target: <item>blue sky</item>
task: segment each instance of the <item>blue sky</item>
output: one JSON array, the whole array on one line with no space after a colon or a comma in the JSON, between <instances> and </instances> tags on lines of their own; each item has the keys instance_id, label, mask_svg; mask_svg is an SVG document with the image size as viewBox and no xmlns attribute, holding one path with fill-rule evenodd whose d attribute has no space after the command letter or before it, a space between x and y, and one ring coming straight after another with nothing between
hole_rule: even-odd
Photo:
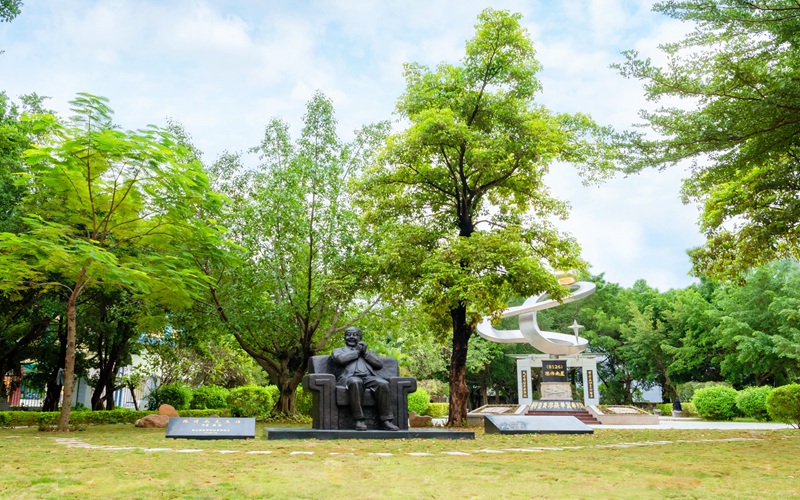
<instances>
[{"instance_id":1,"label":"blue sky","mask_svg":"<svg viewBox=\"0 0 800 500\"><path fill-rule=\"evenodd\" d=\"M544 89L538 101L556 112L585 112L598 122L623 129L638 121L638 110L647 106L639 82L622 79L609 65L622 60L621 51L633 49L659 62L658 44L677 40L691 27L651 12L652 2L615 0L529 1L414 0L238 1L60 0L56 2L25 2L17 19L0 27L0 89L13 98L32 92L51 97L47 106L66 116L69 101L79 91L109 97L119 124L128 129L151 124L164 125L168 116L182 123L210 163L224 150L242 151L257 144L269 119L281 116L297 133L306 102L318 88L333 100L343 139L364 123L397 118L392 114L396 99L403 92L402 63L411 61L431 65L444 61L457 62L463 54L464 42L472 36L477 14L487 6L521 13L543 67L540 76ZM682 170L651 171L585 188L570 165L554 164L547 179L554 192L572 204L571 218L558 224L577 238L594 273L605 272L607 280L629 286L638 278L663 291L692 283L686 249L703 243L696 227L698 207L681 204L679 192Z\"/></svg>"}]
</instances>

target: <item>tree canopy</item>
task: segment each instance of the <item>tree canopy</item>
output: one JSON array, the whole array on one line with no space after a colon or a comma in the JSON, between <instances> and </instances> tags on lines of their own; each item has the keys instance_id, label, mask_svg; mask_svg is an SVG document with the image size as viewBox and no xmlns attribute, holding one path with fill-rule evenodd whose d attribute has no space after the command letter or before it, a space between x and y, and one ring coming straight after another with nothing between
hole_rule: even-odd
<instances>
[{"instance_id":1,"label":"tree canopy","mask_svg":"<svg viewBox=\"0 0 800 500\"><path fill-rule=\"evenodd\" d=\"M21 299L26 291L35 288L58 291L64 295L67 341L64 381L64 398L59 430L67 430L72 392L77 332L78 299L88 289L125 290L138 297L167 306L186 305L189 299L204 288L205 276L195 269L191 243L200 243L212 250L218 237L218 230L210 221L197 217L211 211L220 200L211 193L208 181L198 161L189 161L171 134L157 127L125 132L112 124L113 113L106 99L82 93L71 102L74 115L68 122L48 114L35 114L25 117L34 135L33 144L24 154L28 169L17 174L26 191L22 204L24 226L20 231L0 233L0 266L3 270L0 287L12 301Z\"/></svg>"},{"instance_id":2,"label":"tree canopy","mask_svg":"<svg viewBox=\"0 0 800 500\"><path fill-rule=\"evenodd\" d=\"M653 166L666 167L688 159L692 161L691 175L684 181L683 192L687 200L697 200L704 207L699 226L707 237L706 245L691 251L695 272L725 279L741 277L747 270L779 258L797 258L800 254L800 180L798 164L800 94L797 84L800 73L800 6L790 0L735 1L692 0L659 2L653 9L674 18L695 23L695 29L682 40L660 46L668 60L662 68L632 51L627 53L627 62L618 66L623 75L643 80L648 100L656 103L673 98L681 99L640 114L659 135L655 138L638 135L634 137L628 168L633 171Z\"/></svg>"},{"instance_id":3,"label":"tree canopy","mask_svg":"<svg viewBox=\"0 0 800 500\"><path fill-rule=\"evenodd\" d=\"M474 37L466 43L466 54L459 64L442 63L433 69L414 63L405 65L406 90L397 103L397 113L409 123L409 128L389 138L382 163L369 172L362 201L376 233L384 236L381 270L387 281L422 301L441 332L451 329L453 347L450 370L450 421L455 424L467 418L465 371L469 339L478 320L505 307L510 295L530 295L546 290L556 298L564 295L551 270L582 267L577 242L557 231L549 217L565 217L567 205L553 196L543 183L550 164L558 160L570 162L595 176L611 166L612 150L603 148L602 141L610 131L598 126L586 115L555 114L533 101L541 86L535 76L540 68L531 42L517 14L488 9L480 13Z\"/></svg>"}]
</instances>

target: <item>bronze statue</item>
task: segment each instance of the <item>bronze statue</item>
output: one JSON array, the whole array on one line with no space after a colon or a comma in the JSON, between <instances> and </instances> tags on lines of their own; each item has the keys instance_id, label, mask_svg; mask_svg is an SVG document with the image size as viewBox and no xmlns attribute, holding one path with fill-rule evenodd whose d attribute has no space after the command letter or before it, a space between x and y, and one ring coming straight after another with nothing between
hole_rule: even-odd
<instances>
[{"instance_id":1,"label":"bronze statue","mask_svg":"<svg viewBox=\"0 0 800 500\"><path fill-rule=\"evenodd\" d=\"M393 422L394 418L391 407L389 381L376 374L383 366L377 355L373 352L368 350L366 343L362 341L362 331L354 326L345 330L344 336L346 346L333 350L333 359L338 368L337 385L346 386L351 410L355 423L355 429L361 431L367 430L362 404L362 397L365 389L372 389L375 394L379 418L383 429L393 431L400 430Z\"/></svg>"}]
</instances>

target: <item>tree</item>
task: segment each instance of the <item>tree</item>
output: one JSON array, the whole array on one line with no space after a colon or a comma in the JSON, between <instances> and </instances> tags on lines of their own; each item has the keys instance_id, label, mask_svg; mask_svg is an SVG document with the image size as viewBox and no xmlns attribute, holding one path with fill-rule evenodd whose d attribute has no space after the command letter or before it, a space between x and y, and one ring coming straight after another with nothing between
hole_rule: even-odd
<instances>
[{"instance_id":1,"label":"tree","mask_svg":"<svg viewBox=\"0 0 800 500\"><path fill-rule=\"evenodd\" d=\"M800 265L795 261L780 261L754 270L747 275L747 282L744 286L728 285L722 287L717 291L715 304L718 309L718 324L712 332L716 345L724 354L719 361L720 370L725 380L740 388L751 385L761 386L767 384L776 386L795 381L800 374Z\"/></svg>"},{"instance_id":2,"label":"tree","mask_svg":"<svg viewBox=\"0 0 800 500\"><path fill-rule=\"evenodd\" d=\"M350 205L349 180L360 173L385 138L387 123L363 127L351 143L343 143L337 136L332 102L319 92L308 103L303 128L298 141L293 143L286 123L274 118L267 126L262 143L252 150L260 155L261 162L255 169L242 167L237 155L225 155L213 166L213 175L220 188L231 200L224 222L236 247L233 251L235 259L223 264L207 262L203 269L216 280L211 289L206 318L217 317L212 328L231 331L239 344L268 374L271 382L280 388L280 399L274 410L281 413L294 413L295 391L306 371L310 357L322 351L332 337L365 316L375 303L374 294L375 284L368 270L369 236L359 228L357 215Z\"/></svg>"},{"instance_id":3,"label":"tree","mask_svg":"<svg viewBox=\"0 0 800 500\"><path fill-rule=\"evenodd\" d=\"M0 0L0 22L9 22L11 21L20 14L21 10L20 8L24 3L20 0Z\"/></svg>"},{"instance_id":4,"label":"tree","mask_svg":"<svg viewBox=\"0 0 800 500\"><path fill-rule=\"evenodd\" d=\"M542 180L552 161L563 160L581 166L585 173L595 174L611 166L612 153L596 141L610 131L597 126L585 115L555 115L533 101L541 86L535 76L540 67L526 32L519 24L521 15L487 9L479 15L475 36L466 43L466 54L459 65L443 63L432 69L419 64L405 64L406 90L397 103L397 113L411 125L388 140L383 164L373 169L366 180L363 206L376 235L384 236L380 268L388 288L392 282L407 297L418 297L434 321L433 330L443 334L450 329L452 341L450 369L450 423L455 426L466 419L468 394L465 378L469 339L480 319L504 308L510 295L527 296L548 290L554 298L563 297L566 290L558 285L551 269L581 268L576 241L560 234L547 220L552 216L566 216L567 205L550 195Z\"/></svg>"},{"instance_id":5,"label":"tree","mask_svg":"<svg viewBox=\"0 0 800 500\"><path fill-rule=\"evenodd\" d=\"M797 28L800 6L789 0L742 1L738 0L671 0L655 4L654 9L676 19L695 22L697 28L683 40L660 47L669 59L664 67L655 67L649 59L641 60L635 51L627 52L627 62L618 66L623 76L643 79L648 99L653 102L677 96L688 106L667 105L640 114L661 137L650 140L641 135L632 136L632 148L628 168L632 171L654 166L665 168L686 159L692 159L692 174L684 180L683 192L687 200L696 200L704 206L699 225L707 237L706 245L691 251L695 273L724 278L740 278L747 270L779 258L800 258L800 178L798 174L800 96L796 83L800 75L800 32Z\"/></svg>"},{"instance_id":6,"label":"tree","mask_svg":"<svg viewBox=\"0 0 800 500\"><path fill-rule=\"evenodd\" d=\"M29 191L23 203L28 215L22 218L26 227L20 233L0 232L0 287L13 299L19 299L24 290L37 287L62 290L66 299L67 346L64 375L64 399L58 430L67 431L72 395L77 328L77 301L86 290L95 287L124 290L164 304L185 304L206 285L205 277L194 268L188 242L206 241L209 249L216 241L217 229L197 216L201 205L205 210L218 201L211 192L201 165L197 161L183 162L181 149L170 134L155 127L137 131L122 131L111 124L112 112L104 98L80 94L72 103L74 116L67 124L51 115L31 115L27 117L33 131L38 134L37 143L24 153L30 170L23 177Z\"/></svg>"}]
</instances>

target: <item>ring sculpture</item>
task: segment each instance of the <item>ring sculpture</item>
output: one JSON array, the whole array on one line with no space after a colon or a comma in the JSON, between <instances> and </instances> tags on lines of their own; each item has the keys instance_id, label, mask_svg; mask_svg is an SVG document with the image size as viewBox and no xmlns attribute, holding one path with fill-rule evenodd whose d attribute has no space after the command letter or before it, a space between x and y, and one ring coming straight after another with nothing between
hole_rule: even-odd
<instances>
[{"instance_id":1,"label":"ring sculpture","mask_svg":"<svg viewBox=\"0 0 800 500\"><path fill-rule=\"evenodd\" d=\"M545 354L569 356L580 353L588 347L588 340L577 336L577 330L580 325L575 324L575 335L571 335L540 330L536 317L536 312L563 304L576 301L594 293L596 287L594 283L586 282L576 282L569 286L571 294L560 302L549 298L549 294L545 293L529 298L520 306L508 308L502 313L501 318L519 316L519 330L498 330L493 327L489 317L477 326L477 333L488 340L501 343L528 343Z\"/></svg>"}]
</instances>

